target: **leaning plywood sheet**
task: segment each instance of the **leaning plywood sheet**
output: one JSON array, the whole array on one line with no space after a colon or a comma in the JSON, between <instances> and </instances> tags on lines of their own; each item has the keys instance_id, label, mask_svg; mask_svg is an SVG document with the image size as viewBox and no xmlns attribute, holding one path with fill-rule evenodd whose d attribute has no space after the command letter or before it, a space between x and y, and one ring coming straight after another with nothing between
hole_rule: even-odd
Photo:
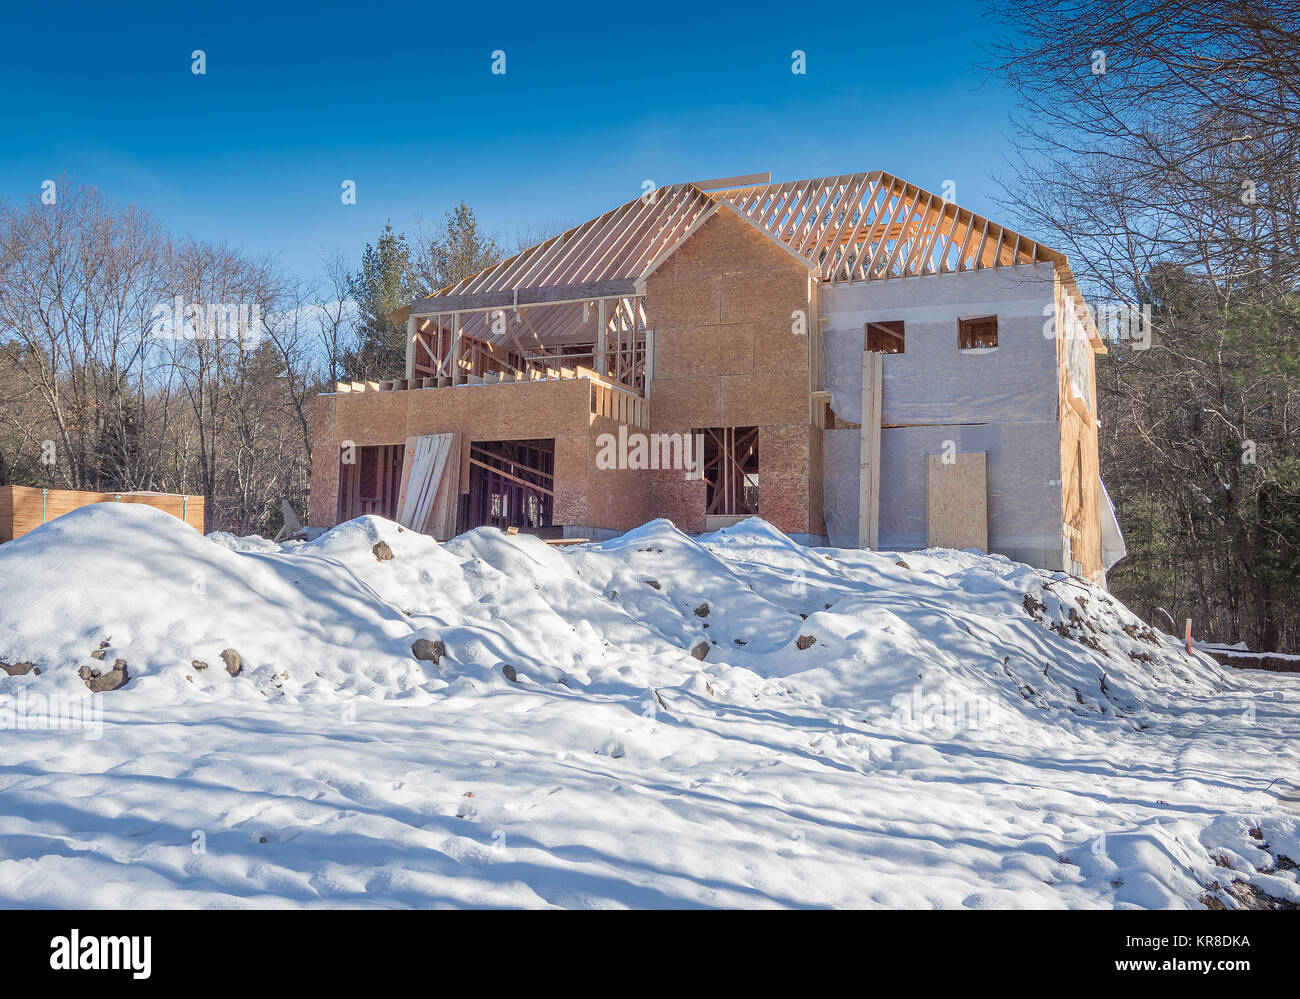
<instances>
[{"instance_id":1,"label":"leaning plywood sheet","mask_svg":"<svg viewBox=\"0 0 1300 999\"><path fill-rule=\"evenodd\" d=\"M434 493L433 502L423 530L440 541L448 540L455 535L457 509L460 492L462 441L463 435L454 433L448 447L444 466Z\"/></svg>"},{"instance_id":2,"label":"leaning plywood sheet","mask_svg":"<svg viewBox=\"0 0 1300 999\"><path fill-rule=\"evenodd\" d=\"M930 454L926 456L927 478L927 547L960 549L974 548L988 552L987 483L987 461L984 452L960 452L947 454Z\"/></svg>"},{"instance_id":3,"label":"leaning plywood sheet","mask_svg":"<svg viewBox=\"0 0 1300 999\"><path fill-rule=\"evenodd\" d=\"M454 442L452 433L407 438L401 489L398 502L398 523L424 533L428 532L427 525L447 463L447 459Z\"/></svg>"}]
</instances>

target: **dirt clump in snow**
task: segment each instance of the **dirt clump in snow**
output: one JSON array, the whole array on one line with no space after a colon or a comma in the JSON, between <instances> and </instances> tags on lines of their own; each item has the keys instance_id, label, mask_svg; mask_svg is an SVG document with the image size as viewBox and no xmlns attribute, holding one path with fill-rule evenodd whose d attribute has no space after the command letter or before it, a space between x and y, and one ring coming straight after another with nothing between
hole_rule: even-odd
<instances>
[{"instance_id":1,"label":"dirt clump in snow","mask_svg":"<svg viewBox=\"0 0 1300 999\"><path fill-rule=\"evenodd\" d=\"M35 675L39 676L41 671L30 662L20 662L15 664L11 664L0 661L0 669L4 670L9 676L23 676L31 672Z\"/></svg>"},{"instance_id":2,"label":"dirt clump in snow","mask_svg":"<svg viewBox=\"0 0 1300 999\"><path fill-rule=\"evenodd\" d=\"M431 662L437 665L446 653L444 641L419 638L412 645L412 655L418 660Z\"/></svg>"},{"instance_id":3,"label":"dirt clump in snow","mask_svg":"<svg viewBox=\"0 0 1300 999\"><path fill-rule=\"evenodd\" d=\"M1141 627L1132 623L1126 623L1122 625L1122 629L1130 638L1143 641L1155 646L1159 647L1160 643L1153 630L1149 627Z\"/></svg>"},{"instance_id":4,"label":"dirt clump in snow","mask_svg":"<svg viewBox=\"0 0 1300 999\"><path fill-rule=\"evenodd\" d=\"M386 541L381 540L372 545L372 552L378 561L388 561L392 560L394 556L391 548Z\"/></svg>"},{"instance_id":5,"label":"dirt clump in snow","mask_svg":"<svg viewBox=\"0 0 1300 999\"><path fill-rule=\"evenodd\" d=\"M126 661L120 658L115 660L113 668L105 673L83 665L78 672L81 678L92 693L101 693L116 690L126 685L130 679Z\"/></svg>"},{"instance_id":6,"label":"dirt clump in snow","mask_svg":"<svg viewBox=\"0 0 1300 999\"><path fill-rule=\"evenodd\" d=\"M231 677L237 677L242 673L243 669L242 659L239 653L232 648L227 648L220 653L221 657L225 665L226 670Z\"/></svg>"},{"instance_id":7,"label":"dirt clump in snow","mask_svg":"<svg viewBox=\"0 0 1300 999\"><path fill-rule=\"evenodd\" d=\"M1221 892L1237 903L1235 907L1242 910L1287 911L1300 910L1300 903L1295 902L1272 895L1257 886L1243 880L1236 880L1224 888L1206 892L1200 896L1199 901L1212 911L1226 910L1230 907L1213 892Z\"/></svg>"}]
</instances>

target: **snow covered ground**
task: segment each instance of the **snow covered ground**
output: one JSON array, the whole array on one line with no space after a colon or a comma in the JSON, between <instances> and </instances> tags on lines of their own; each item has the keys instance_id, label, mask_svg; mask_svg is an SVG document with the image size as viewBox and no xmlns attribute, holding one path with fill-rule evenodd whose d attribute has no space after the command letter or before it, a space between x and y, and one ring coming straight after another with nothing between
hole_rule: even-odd
<instances>
[{"instance_id":1,"label":"snow covered ground","mask_svg":"<svg viewBox=\"0 0 1300 999\"><path fill-rule=\"evenodd\" d=\"M891 554L801 548L758 519L694 540L658 520L610 542L561 550L489 529L441 545L384 520L363 517L306 544L203 536L144 505L100 504L75 511L0 549L0 742L0 906L537 906L1198 907L1263 897L1298 902L1300 676L1229 671L1148 628L1102 590L999 558L949 551ZM79 669L109 671L120 658L130 678L122 688L91 696ZM441 655L436 663L412 656L417 639ZM240 655L238 676L222 662L228 648Z\"/></svg>"}]
</instances>

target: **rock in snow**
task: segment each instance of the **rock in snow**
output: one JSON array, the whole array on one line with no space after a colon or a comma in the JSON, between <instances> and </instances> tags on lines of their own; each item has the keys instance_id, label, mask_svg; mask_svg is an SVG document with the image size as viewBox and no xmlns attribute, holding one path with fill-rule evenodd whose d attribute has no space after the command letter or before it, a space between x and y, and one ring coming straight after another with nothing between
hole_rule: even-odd
<instances>
[{"instance_id":1,"label":"rock in snow","mask_svg":"<svg viewBox=\"0 0 1300 999\"><path fill-rule=\"evenodd\" d=\"M0 548L0 752L17 777L0 783L0 906L227 905L780 906L1239 906L1259 893L1299 902L1300 817L1277 791L1300 769L1295 727L1300 675L1232 673L1149 628L1100 588L993 556L938 550L900 553L805 549L758 519L692 540L659 519L604 543L554 549L533 538L480 528L443 545L380 518L361 518L293 546L200 535L178 520L139 504L97 504L71 512ZM86 683L114 675L90 656L109 634L122 681L80 728L40 724L63 702L98 703ZM274 858L253 849L267 828L277 829ZM193 855L188 830L204 830L207 852Z\"/></svg>"}]
</instances>

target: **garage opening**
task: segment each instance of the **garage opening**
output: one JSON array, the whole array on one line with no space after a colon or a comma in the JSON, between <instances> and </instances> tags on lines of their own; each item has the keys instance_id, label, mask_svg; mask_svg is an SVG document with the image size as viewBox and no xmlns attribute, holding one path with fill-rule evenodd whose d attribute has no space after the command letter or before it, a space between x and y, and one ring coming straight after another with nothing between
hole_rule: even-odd
<instances>
[{"instance_id":1,"label":"garage opening","mask_svg":"<svg viewBox=\"0 0 1300 999\"><path fill-rule=\"evenodd\" d=\"M398 499L400 491L405 447L401 444L343 447L340 456L339 492L339 523L365 515L375 515L396 520Z\"/></svg>"},{"instance_id":2,"label":"garage opening","mask_svg":"<svg viewBox=\"0 0 1300 999\"><path fill-rule=\"evenodd\" d=\"M525 532L546 535L551 533L554 502L554 461L555 445L553 439L505 441L475 441L470 444L470 474L463 519L464 530L482 526L493 526L503 529L513 527Z\"/></svg>"}]
</instances>

